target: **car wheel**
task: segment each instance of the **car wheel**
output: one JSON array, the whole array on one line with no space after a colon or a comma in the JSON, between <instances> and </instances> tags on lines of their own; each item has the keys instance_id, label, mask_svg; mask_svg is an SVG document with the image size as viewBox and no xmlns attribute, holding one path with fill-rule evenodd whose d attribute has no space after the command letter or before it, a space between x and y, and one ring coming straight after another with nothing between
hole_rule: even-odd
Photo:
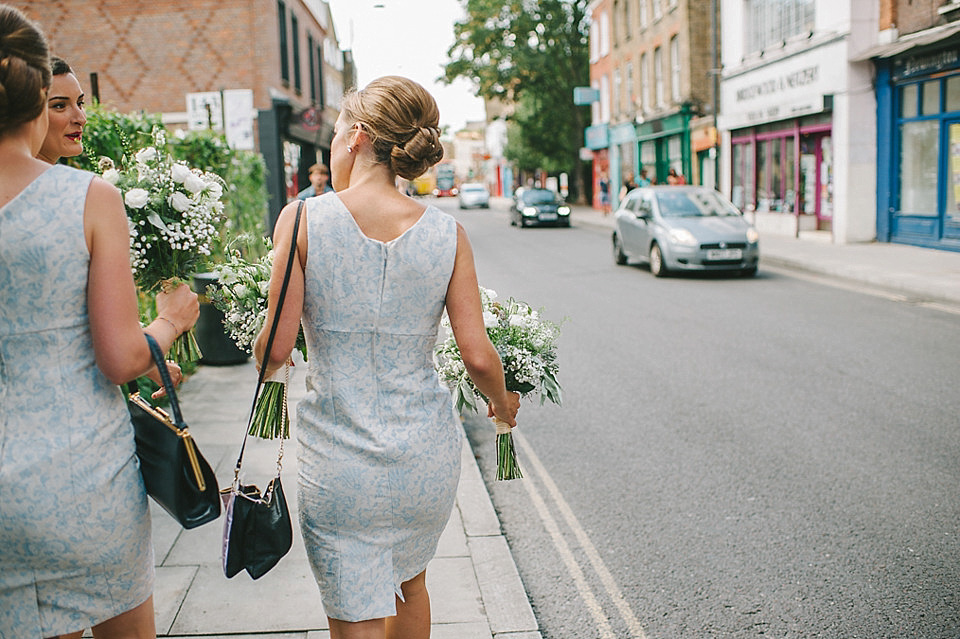
<instances>
[{"instance_id":1,"label":"car wheel","mask_svg":"<svg viewBox=\"0 0 960 639\"><path fill-rule=\"evenodd\" d=\"M649 257L650 272L656 277L665 277L667 274L667 269L664 264L661 250L658 244L654 243L651 247Z\"/></svg>"},{"instance_id":2,"label":"car wheel","mask_svg":"<svg viewBox=\"0 0 960 639\"><path fill-rule=\"evenodd\" d=\"M758 266L753 266L745 269L741 272L743 277L752 277L756 275L758 270Z\"/></svg>"},{"instance_id":3,"label":"car wheel","mask_svg":"<svg viewBox=\"0 0 960 639\"><path fill-rule=\"evenodd\" d=\"M623 251L622 247L622 243L618 233L614 233L612 241L613 243L613 254L614 260L617 265L623 265L627 264L627 257Z\"/></svg>"}]
</instances>

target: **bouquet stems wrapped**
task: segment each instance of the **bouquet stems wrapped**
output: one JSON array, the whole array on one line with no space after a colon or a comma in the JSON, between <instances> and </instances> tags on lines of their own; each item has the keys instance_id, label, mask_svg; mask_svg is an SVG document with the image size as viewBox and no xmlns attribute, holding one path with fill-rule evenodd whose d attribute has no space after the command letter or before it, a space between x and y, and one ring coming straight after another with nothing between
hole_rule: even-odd
<instances>
[{"instance_id":1,"label":"bouquet stems wrapped","mask_svg":"<svg viewBox=\"0 0 960 639\"><path fill-rule=\"evenodd\" d=\"M249 432L249 435L265 439L290 438L287 394L289 379L289 362L279 370L273 373L263 384L256 405Z\"/></svg>"},{"instance_id":2,"label":"bouquet stems wrapped","mask_svg":"<svg viewBox=\"0 0 960 639\"><path fill-rule=\"evenodd\" d=\"M190 329L178 336L171 346L168 357L177 363L192 362L199 361L202 357L202 352L196 340L194 329ZM162 281L162 290L167 292L175 289L183 282L175 277Z\"/></svg>"},{"instance_id":3,"label":"bouquet stems wrapped","mask_svg":"<svg viewBox=\"0 0 960 639\"><path fill-rule=\"evenodd\" d=\"M559 326L541 318L539 313L524 303L511 298L503 303L496 302L496 292L480 287L481 301L487 334L499 354L503 365L507 390L519 393L523 397L539 395L541 404L548 400L561 405L561 388L557 380L556 342L559 336ZM457 411L469 408L476 413L478 400L488 401L474 385L467 372L448 320L444 319L443 324L447 329L447 339L436 347L435 362L439 377L453 392ZM497 480L519 479L523 476L517 458L510 425L495 418L497 454Z\"/></svg>"}]
</instances>

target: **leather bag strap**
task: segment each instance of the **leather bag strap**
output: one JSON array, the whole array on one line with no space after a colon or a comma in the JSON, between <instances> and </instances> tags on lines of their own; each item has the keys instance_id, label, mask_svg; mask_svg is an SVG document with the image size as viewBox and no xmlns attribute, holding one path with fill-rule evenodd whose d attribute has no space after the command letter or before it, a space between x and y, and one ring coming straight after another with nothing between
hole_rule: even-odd
<instances>
[{"instance_id":1,"label":"leather bag strap","mask_svg":"<svg viewBox=\"0 0 960 639\"><path fill-rule=\"evenodd\" d=\"M187 425L183 419L174 385L168 371L164 355L154 337L148 333L144 333L147 342L153 359L158 371L169 402L172 421L174 426L181 431L187 429ZM125 385L129 396L140 391L135 379Z\"/></svg>"},{"instance_id":2,"label":"leather bag strap","mask_svg":"<svg viewBox=\"0 0 960 639\"><path fill-rule=\"evenodd\" d=\"M284 276L278 299L277 307L266 344L265 357L268 358L273 345L291 275L296 252L299 227L303 208L303 201L299 201L293 229L292 239ZM246 444L256 407L257 400L265 378L266 366L261 366L258 377L257 387L255 391L242 446L235 467L235 478L238 477ZM280 440L281 456L283 439L281 435Z\"/></svg>"}]
</instances>

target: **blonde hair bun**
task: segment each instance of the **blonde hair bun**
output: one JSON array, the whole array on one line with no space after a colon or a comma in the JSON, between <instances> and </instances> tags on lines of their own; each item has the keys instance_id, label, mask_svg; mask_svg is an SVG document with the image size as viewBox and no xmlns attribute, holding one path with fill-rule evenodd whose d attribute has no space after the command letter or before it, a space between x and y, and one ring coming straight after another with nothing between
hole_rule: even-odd
<instances>
[{"instance_id":1,"label":"blonde hair bun","mask_svg":"<svg viewBox=\"0 0 960 639\"><path fill-rule=\"evenodd\" d=\"M400 76L385 76L372 81L362 89L350 92L343 98L342 111L345 119L351 123L360 122L370 138L377 161L387 165L396 175L410 180L418 177L443 158L443 149L440 142L439 111L433 96L423 87L414 81Z\"/></svg>"}]
</instances>

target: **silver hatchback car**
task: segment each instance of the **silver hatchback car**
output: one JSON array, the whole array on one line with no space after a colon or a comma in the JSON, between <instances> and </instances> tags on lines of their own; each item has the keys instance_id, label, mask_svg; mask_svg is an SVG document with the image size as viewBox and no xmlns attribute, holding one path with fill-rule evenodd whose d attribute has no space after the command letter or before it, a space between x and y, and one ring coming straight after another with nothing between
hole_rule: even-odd
<instances>
[{"instance_id":1,"label":"silver hatchback car","mask_svg":"<svg viewBox=\"0 0 960 639\"><path fill-rule=\"evenodd\" d=\"M757 273L759 258L759 234L735 206L715 190L704 186L670 186L639 187L628 193L615 213L615 228L612 239L614 260L618 265L633 262L648 262L653 276L662 277L673 271L737 271L749 277Z\"/></svg>"}]
</instances>

